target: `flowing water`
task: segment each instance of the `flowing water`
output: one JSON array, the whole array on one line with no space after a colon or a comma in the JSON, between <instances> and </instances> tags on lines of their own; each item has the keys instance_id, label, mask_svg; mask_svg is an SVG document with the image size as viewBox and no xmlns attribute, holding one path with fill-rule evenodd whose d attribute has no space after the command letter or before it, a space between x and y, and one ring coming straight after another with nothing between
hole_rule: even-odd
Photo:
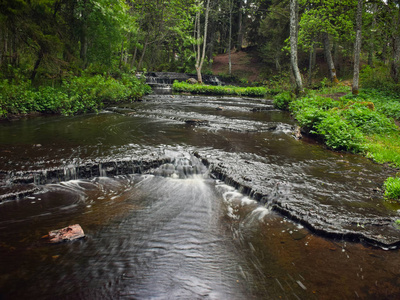
<instances>
[{"instance_id":1,"label":"flowing water","mask_svg":"<svg viewBox=\"0 0 400 300\"><path fill-rule=\"evenodd\" d=\"M107 109L98 114L69 117L43 116L0 123L0 299L358 299L398 299L400 295L400 257L398 251L400 232L394 221L400 217L400 207L383 201L381 187L384 179L395 171L357 156L329 151L311 140L294 138L295 123L287 113L273 109L270 101L244 98L152 95L140 102ZM66 243L50 244L43 238L50 230L59 229L77 223L81 225L87 236L83 239Z\"/></svg>"}]
</instances>

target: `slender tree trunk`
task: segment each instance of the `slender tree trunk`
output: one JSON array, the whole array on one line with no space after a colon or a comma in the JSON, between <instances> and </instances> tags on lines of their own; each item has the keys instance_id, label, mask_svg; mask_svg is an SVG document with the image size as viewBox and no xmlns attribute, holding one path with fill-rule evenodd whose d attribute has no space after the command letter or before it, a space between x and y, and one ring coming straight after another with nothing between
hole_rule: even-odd
<instances>
[{"instance_id":1,"label":"slender tree trunk","mask_svg":"<svg viewBox=\"0 0 400 300\"><path fill-rule=\"evenodd\" d=\"M396 36L393 39L393 58L391 62L391 76L396 83L399 83L400 75L400 37L396 32Z\"/></svg>"},{"instance_id":2,"label":"slender tree trunk","mask_svg":"<svg viewBox=\"0 0 400 300\"><path fill-rule=\"evenodd\" d=\"M398 12L397 16L394 16L394 30L392 39L393 41L393 57L391 61L391 76L396 83L399 83L400 79L400 36L399 32L400 22L400 9L396 7L398 11Z\"/></svg>"},{"instance_id":3,"label":"slender tree trunk","mask_svg":"<svg viewBox=\"0 0 400 300\"><path fill-rule=\"evenodd\" d=\"M372 12L373 16L372 24L371 35L369 44L368 61L368 65L372 67L373 67L373 57L375 48L374 45L376 25L376 20L377 4L373 4Z\"/></svg>"},{"instance_id":4,"label":"slender tree trunk","mask_svg":"<svg viewBox=\"0 0 400 300\"><path fill-rule=\"evenodd\" d=\"M357 10L356 21L356 37L354 49L354 70L353 77L352 94L354 95L358 95L359 91L359 81L360 59L361 46L362 32L362 18L363 0L358 0Z\"/></svg>"},{"instance_id":5,"label":"slender tree trunk","mask_svg":"<svg viewBox=\"0 0 400 300\"><path fill-rule=\"evenodd\" d=\"M232 68L231 53L231 49L232 31L232 22L233 4L233 0L230 0L229 3L229 33L228 52L228 72L230 76L232 73Z\"/></svg>"},{"instance_id":6,"label":"slender tree trunk","mask_svg":"<svg viewBox=\"0 0 400 300\"><path fill-rule=\"evenodd\" d=\"M149 37L149 34L147 34L144 45L141 56L139 60L138 66L138 70L141 70L143 61L144 59L145 54L147 49Z\"/></svg>"},{"instance_id":7,"label":"slender tree trunk","mask_svg":"<svg viewBox=\"0 0 400 300\"><path fill-rule=\"evenodd\" d=\"M35 78L37 73L37 70L41 62L44 55L43 51L41 50L43 49L40 49L38 55L38 57L35 63L31 76L31 81L34 81Z\"/></svg>"},{"instance_id":8,"label":"slender tree trunk","mask_svg":"<svg viewBox=\"0 0 400 300\"><path fill-rule=\"evenodd\" d=\"M290 0L290 36L291 58L291 66L295 81L296 85L296 93L303 92L303 88L301 76L298 66L297 50L298 34L298 0Z\"/></svg>"},{"instance_id":9,"label":"slender tree trunk","mask_svg":"<svg viewBox=\"0 0 400 300\"><path fill-rule=\"evenodd\" d=\"M314 48L314 42L312 46L311 45L309 52L310 50L309 57L309 67L308 86L311 86L312 82L312 76L313 64Z\"/></svg>"},{"instance_id":10,"label":"slender tree trunk","mask_svg":"<svg viewBox=\"0 0 400 300\"><path fill-rule=\"evenodd\" d=\"M138 51L137 44L134 49L134 51L131 63L131 68L134 68L135 63L137 55L137 49Z\"/></svg>"},{"instance_id":11,"label":"slender tree trunk","mask_svg":"<svg viewBox=\"0 0 400 300\"><path fill-rule=\"evenodd\" d=\"M84 70L87 66L87 61L88 41L88 32L87 15L88 17L87 10L87 2L88 1L84 0L84 8L82 14L82 29L80 43L81 41L80 56L82 63L82 64Z\"/></svg>"},{"instance_id":12,"label":"slender tree trunk","mask_svg":"<svg viewBox=\"0 0 400 300\"><path fill-rule=\"evenodd\" d=\"M203 41L203 47L202 52L200 58L200 43L198 43L198 51L195 68L196 68L197 76L199 84L200 83L202 83L202 77L201 70L204 62L206 46L207 38L208 20L209 10L209 6L210 0L207 0L205 16L204 34ZM200 21L198 18L198 35L200 38Z\"/></svg>"},{"instance_id":13,"label":"slender tree trunk","mask_svg":"<svg viewBox=\"0 0 400 300\"><path fill-rule=\"evenodd\" d=\"M324 50L329 70L330 78L333 83L338 83L337 74L336 76L336 71L332 57L331 53L331 49L329 36L327 32L324 32L323 35Z\"/></svg>"},{"instance_id":14,"label":"slender tree trunk","mask_svg":"<svg viewBox=\"0 0 400 300\"><path fill-rule=\"evenodd\" d=\"M237 49L238 51L242 50L243 40L243 21L242 4L242 0L239 0L238 3L238 34Z\"/></svg>"}]
</instances>

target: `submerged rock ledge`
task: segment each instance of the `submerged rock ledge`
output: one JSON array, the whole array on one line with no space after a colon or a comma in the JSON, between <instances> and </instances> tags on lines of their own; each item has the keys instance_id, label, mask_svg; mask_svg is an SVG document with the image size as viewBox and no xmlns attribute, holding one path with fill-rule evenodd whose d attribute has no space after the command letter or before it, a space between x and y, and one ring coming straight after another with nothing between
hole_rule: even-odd
<instances>
[{"instance_id":1,"label":"submerged rock ledge","mask_svg":"<svg viewBox=\"0 0 400 300\"><path fill-rule=\"evenodd\" d=\"M329 179L321 182L321 178L311 178L303 175L304 169L293 165L289 168L281 162L275 163L267 158L259 157L253 154L237 153L230 153L209 149L195 151L187 149L183 152L179 150L155 154L150 152L139 159L132 158L120 159L103 159L99 161L82 162L76 165L72 164L48 169L25 171L0 171L1 178L10 186L20 187L14 191L5 193L0 197L0 201L23 198L39 191L41 185L79 179L90 179L96 177L109 177L123 175L140 174L169 175L181 169L184 174L206 174L199 169L208 169L208 173L271 209L303 225L312 232L325 237L336 239L342 239L390 249L394 249L400 247L400 231L393 225L398 215L383 210L379 211L374 207L375 203L369 204L367 208L348 206L335 202L339 199L346 204L350 198L360 198L362 202L372 190L354 191L354 187L344 185L338 187L343 190L343 194L337 195L335 191L326 187L330 184ZM194 154L196 162L189 158L189 152ZM323 203L318 199L322 196L326 197ZM185 167L180 159L187 161ZM176 170L169 170L175 166ZM195 164L200 163L203 167ZM299 180L301 176L305 177Z\"/></svg>"},{"instance_id":2,"label":"submerged rock ledge","mask_svg":"<svg viewBox=\"0 0 400 300\"><path fill-rule=\"evenodd\" d=\"M238 172L232 172L231 164L227 165L221 159L215 158L204 153L196 153L195 155L209 168L209 172L216 178L237 189L242 193L263 204L269 208L299 223L307 228L312 232L316 234L324 237L362 243L387 249L397 249L400 245L400 230L395 228L394 223L397 218L394 216L384 216L376 214L357 215L353 212L339 211L343 208L329 207L313 201L302 201L302 197L296 198L286 183L278 181L267 176L260 178L255 174L253 178L242 173ZM236 168L239 163L237 160ZM247 164L251 163L246 161Z\"/></svg>"}]
</instances>

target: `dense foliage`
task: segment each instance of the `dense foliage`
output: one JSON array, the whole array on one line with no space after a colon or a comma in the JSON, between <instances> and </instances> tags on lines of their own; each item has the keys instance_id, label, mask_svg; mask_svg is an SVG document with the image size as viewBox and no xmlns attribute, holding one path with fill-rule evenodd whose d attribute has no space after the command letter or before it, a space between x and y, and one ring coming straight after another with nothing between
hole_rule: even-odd
<instances>
[{"instance_id":1,"label":"dense foliage","mask_svg":"<svg viewBox=\"0 0 400 300\"><path fill-rule=\"evenodd\" d=\"M38 88L33 88L30 83L25 81L18 83L10 83L6 80L0 82L0 117L5 117L11 114L24 114L33 112L50 113L54 113L68 115L80 113L97 111L105 106L105 105L122 101L132 101L137 99L149 91L149 86L143 84L142 80L127 74L122 74L120 81L108 76L99 75L91 76L72 77L64 81L60 87L42 86Z\"/></svg>"}]
</instances>

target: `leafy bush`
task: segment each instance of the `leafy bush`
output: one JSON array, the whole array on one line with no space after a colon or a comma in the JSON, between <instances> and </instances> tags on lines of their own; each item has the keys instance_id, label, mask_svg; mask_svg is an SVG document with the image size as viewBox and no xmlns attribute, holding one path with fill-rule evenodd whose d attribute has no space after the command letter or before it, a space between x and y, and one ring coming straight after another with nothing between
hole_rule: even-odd
<instances>
[{"instance_id":1,"label":"leafy bush","mask_svg":"<svg viewBox=\"0 0 400 300\"><path fill-rule=\"evenodd\" d=\"M367 134L379 133L380 134L385 134L396 131L397 128L393 121L381 113L370 109L365 102L356 102L347 109L343 110L341 114L346 120L355 127L359 128L363 132Z\"/></svg>"},{"instance_id":2,"label":"leafy bush","mask_svg":"<svg viewBox=\"0 0 400 300\"><path fill-rule=\"evenodd\" d=\"M60 113L66 115L97 111L109 103L115 103L123 101L132 101L151 91L150 87L144 84L144 81L131 74L122 74L120 81L108 76L102 75L75 77L71 77L64 81L60 88L55 88L47 86L42 86L37 89L33 88L29 82L20 82L17 84L10 83L6 80L0 82L0 117L4 117L10 114L24 114L32 112L53 113Z\"/></svg>"},{"instance_id":3,"label":"leafy bush","mask_svg":"<svg viewBox=\"0 0 400 300\"><path fill-rule=\"evenodd\" d=\"M289 104L294 100L295 96L292 92L288 91L277 94L274 98L274 99L273 103L276 108L284 110L288 110L289 108Z\"/></svg>"},{"instance_id":4,"label":"leafy bush","mask_svg":"<svg viewBox=\"0 0 400 300\"><path fill-rule=\"evenodd\" d=\"M260 97L264 97L266 94L266 89L263 87L247 87L225 86L217 86L198 84L190 84L188 83L175 81L173 84L173 90L176 92L187 92L195 94L200 94L223 95L236 95L241 96Z\"/></svg>"},{"instance_id":5,"label":"leafy bush","mask_svg":"<svg viewBox=\"0 0 400 300\"><path fill-rule=\"evenodd\" d=\"M384 191L385 189L384 195L386 199L391 200L400 200L400 177L388 177L384 183Z\"/></svg>"},{"instance_id":6,"label":"leafy bush","mask_svg":"<svg viewBox=\"0 0 400 300\"><path fill-rule=\"evenodd\" d=\"M330 115L326 114L324 119L315 126L315 133L323 136L326 144L330 148L336 150L343 150L353 152L353 153L362 152L364 149L363 145L365 141L363 134L355 127L350 124L343 119L337 114L332 114Z\"/></svg>"}]
</instances>

